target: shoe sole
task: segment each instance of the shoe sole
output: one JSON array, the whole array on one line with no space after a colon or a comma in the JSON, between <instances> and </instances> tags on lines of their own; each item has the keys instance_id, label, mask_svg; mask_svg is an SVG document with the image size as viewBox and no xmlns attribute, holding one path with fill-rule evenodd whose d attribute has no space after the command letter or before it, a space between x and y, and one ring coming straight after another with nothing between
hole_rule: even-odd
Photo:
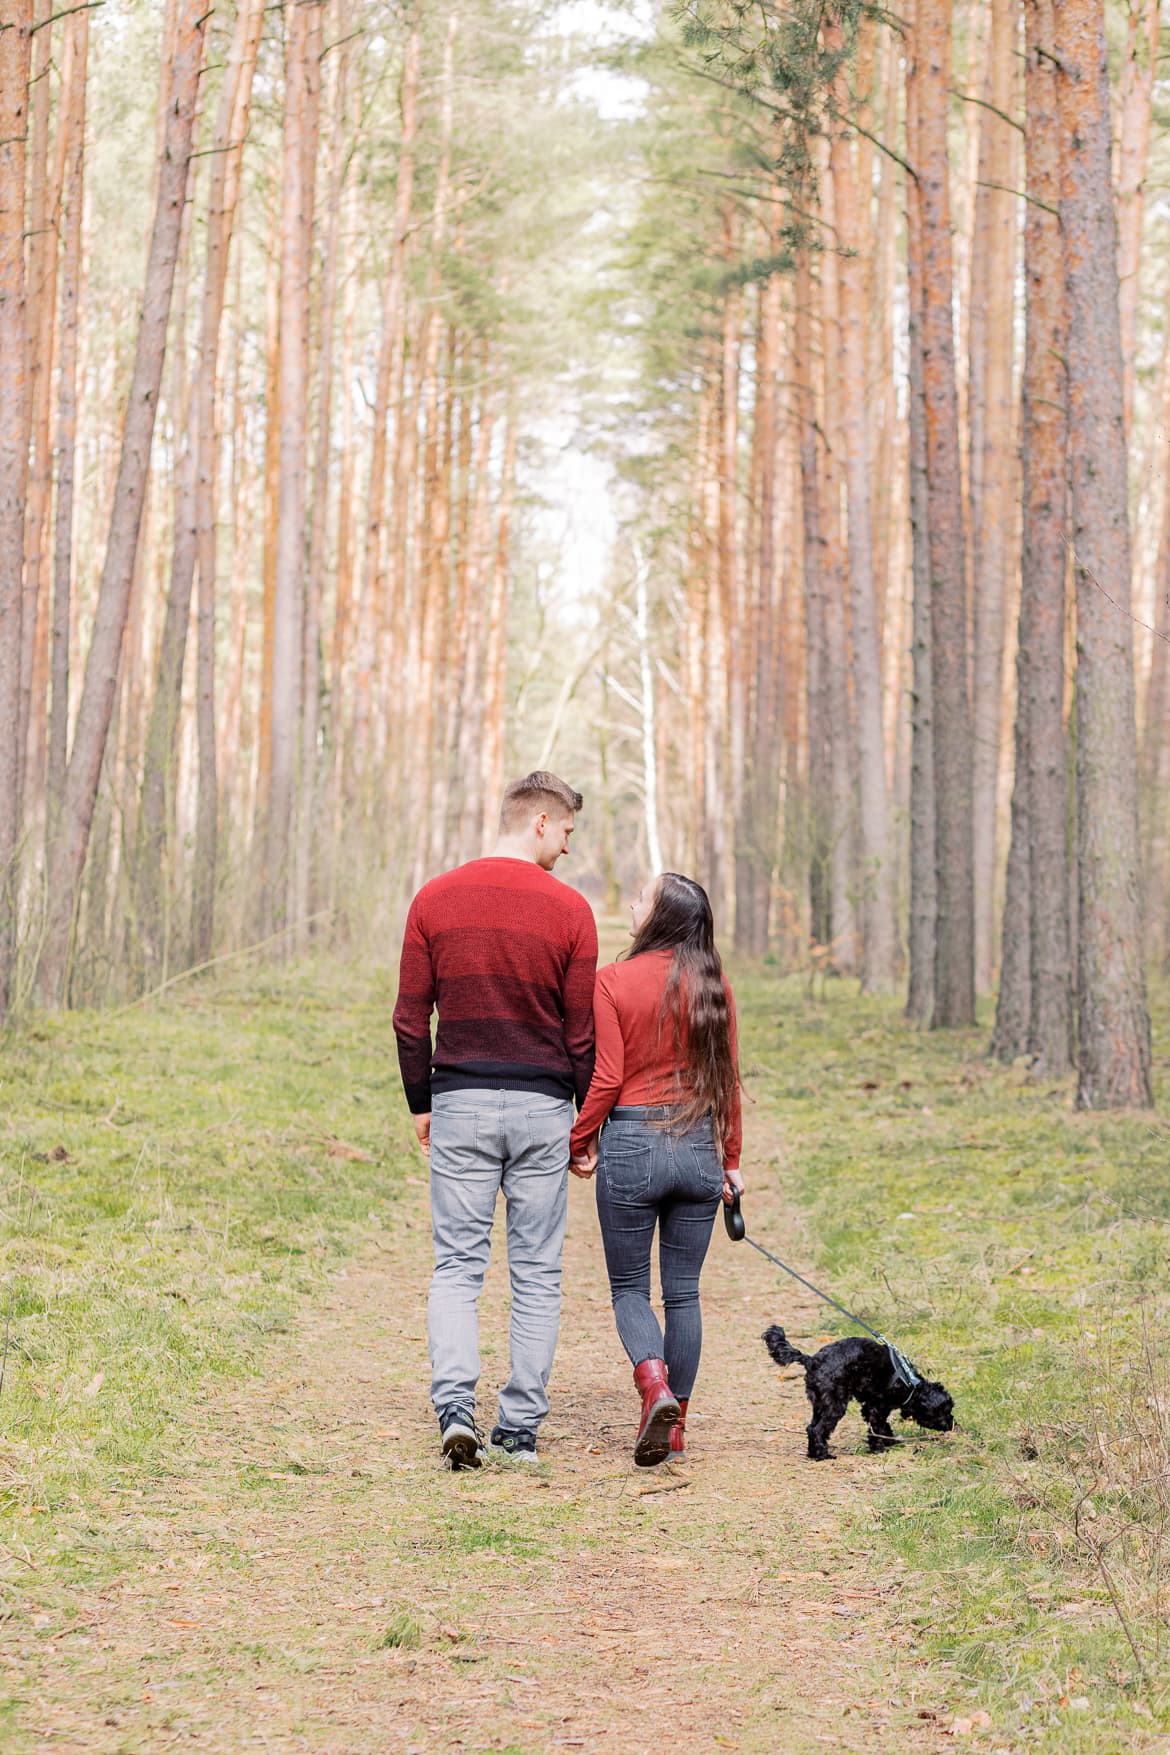
<instances>
[{"instance_id":1,"label":"shoe sole","mask_svg":"<svg viewBox=\"0 0 1170 1755\"><path fill-rule=\"evenodd\" d=\"M508 1463L517 1463L532 1466L539 1466L541 1460L538 1454L525 1451L512 1451L500 1446L488 1444L488 1454L498 1461Z\"/></svg>"},{"instance_id":2,"label":"shoe sole","mask_svg":"<svg viewBox=\"0 0 1170 1755\"><path fill-rule=\"evenodd\" d=\"M682 1415L676 1401L666 1399L654 1409L647 1427L637 1440L634 1451L635 1466L650 1467L659 1464L670 1455L670 1431Z\"/></svg>"},{"instance_id":3,"label":"shoe sole","mask_svg":"<svg viewBox=\"0 0 1170 1755\"><path fill-rule=\"evenodd\" d=\"M452 1469L479 1468L482 1464L482 1454L474 1435L465 1431L457 1431L446 1436L443 1441L442 1452L444 1459L450 1462Z\"/></svg>"}]
</instances>

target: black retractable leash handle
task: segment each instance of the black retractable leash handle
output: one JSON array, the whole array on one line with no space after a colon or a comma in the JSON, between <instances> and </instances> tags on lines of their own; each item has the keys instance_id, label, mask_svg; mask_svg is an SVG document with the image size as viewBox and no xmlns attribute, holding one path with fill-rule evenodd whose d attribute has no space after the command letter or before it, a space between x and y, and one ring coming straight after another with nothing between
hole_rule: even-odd
<instances>
[{"instance_id":1,"label":"black retractable leash handle","mask_svg":"<svg viewBox=\"0 0 1170 1755\"><path fill-rule=\"evenodd\" d=\"M803 1285L821 1300L837 1309L849 1320L887 1348L895 1377L911 1388L920 1383L920 1378L902 1352L886 1337L880 1334L835 1299L815 1286L797 1271L781 1261L747 1235L745 1222L741 1209L741 1192L736 1189L732 1203L724 1205L724 1224L731 1242L746 1241L767 1260Z\"/></svg>"}]
</instances>

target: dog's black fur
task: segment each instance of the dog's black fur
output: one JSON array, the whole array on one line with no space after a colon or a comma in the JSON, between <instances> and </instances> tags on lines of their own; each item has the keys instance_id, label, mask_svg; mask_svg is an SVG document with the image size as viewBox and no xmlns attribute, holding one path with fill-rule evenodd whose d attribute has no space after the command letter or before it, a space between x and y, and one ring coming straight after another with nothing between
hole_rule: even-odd
<instances>
[{"instance_id":1,"label":"dog's black fur","mask_svg":"<svg viewBox=\"0 0 1170 1755\"><path fill-rule=\"evenodd\" d=\"M762 1337L773 1360L781 1367L798 1364L805 1370L806 1391L814 1413L808 1427L808 1458L819 1461L829 1459L828 1441L852 1399L858 1401L868 1429L868 1449L881 1452L898 1442L888 1422L893 1410L930 1430L949 1431L953 1428L953 1399L942 1384L922 1379L912 1390L897 1380L887 1348L873 1339L847 1338L830 1343L810 1357L791 1346L782 1327L772 1325Z\"/></svg>"}]
</instances>

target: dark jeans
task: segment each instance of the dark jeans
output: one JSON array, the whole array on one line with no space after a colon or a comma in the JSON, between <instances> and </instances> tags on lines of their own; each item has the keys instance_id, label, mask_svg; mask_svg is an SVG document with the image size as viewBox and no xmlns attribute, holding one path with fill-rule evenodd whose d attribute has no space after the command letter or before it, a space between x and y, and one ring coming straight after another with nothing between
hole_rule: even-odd
<instances>
[{"instance_id":1,"label":"dark jeans","mask_svg":"<svg viewBox=\"0 0 1170 1755\"><path fill-rule=\"evenodd\" d=\"M702 1342L699 1281L721 1195L724 1174L709 1119L682 1135L671 1135L648 1119L662 1111L615 1108L601 1131L597 1169L597 1203L618 1333L634 1367L649 1358L664 1358L674 1395L689 1398L697 1374ZM650 1258L655 1226L659 1226L659 1258L665 1316L665 1338L650 1304Z\"/></svg>"}]
</instances>

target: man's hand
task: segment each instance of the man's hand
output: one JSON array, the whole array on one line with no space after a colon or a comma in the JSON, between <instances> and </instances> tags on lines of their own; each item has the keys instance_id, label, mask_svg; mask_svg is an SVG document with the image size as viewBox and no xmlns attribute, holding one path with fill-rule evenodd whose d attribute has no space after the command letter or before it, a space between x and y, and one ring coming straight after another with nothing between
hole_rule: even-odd
<instances>
[{"instance_id":1,"label":"man's hand","mask_svg":"<svg viewBox=\"0 0 1170 1755\"><path fill-rule=\"evenodd\" d=\"M598 1151L597 1144L598 1138L596 1134L587 1144L583 1151L570 1159L570 1169L572 1173L582 1179L588 1179L593 1176L597 1165Z\"/></svg>"},{"instance_id":2,"label":"man's hand","mask_svg":"<svg viewBox=\"0 0 1170 1755\"><path fill-rule=\"evenodd\" d=\"M424 1114L412 1114L412 1120L417 1139L423 1155L429 1159L430 1150L431 1115L429 1112Z\"/></svg>"}]
</instances>

